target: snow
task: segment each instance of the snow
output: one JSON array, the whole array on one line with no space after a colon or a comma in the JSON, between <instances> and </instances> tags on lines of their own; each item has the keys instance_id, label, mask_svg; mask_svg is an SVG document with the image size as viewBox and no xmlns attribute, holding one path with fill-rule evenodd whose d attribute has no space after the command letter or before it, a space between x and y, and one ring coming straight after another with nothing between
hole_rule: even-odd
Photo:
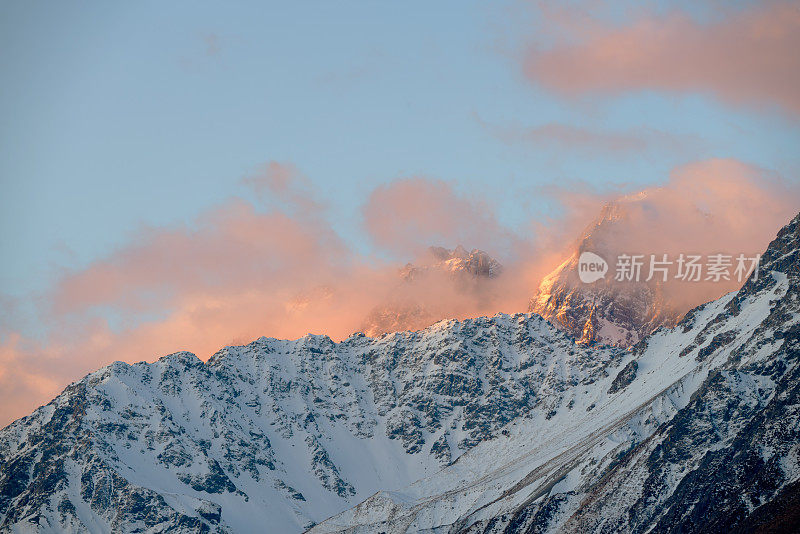
<instances>
[{"instance_id":1,"label":"snow","mask_svg":"<svg viewBox=\"0 0 800 534\"><path fill-rule=\"evenodd\" d=\"M88 404L81 425L92 437L80 450L87 451L133 486L161 494L169 508L185 516L201 519L199 511L208 502L222 507L222 523L236 532L268 528L276 532L297 532L353 506L378 492L403 488L440 471L445 464L464 453L477 428L498 435L504 418L518 422L534 403L563 412L564 396L572 384L598 379L609 365L615 370L623 358L618 350L582 348L541 318L532 314L500 315L465 321L444 320L421 332L397 333L373 339L357 335L337 344L325 336L308 336L291 342L262 337L247 346L225 348L204 364L191 353L176 353L151 364L116 363L87 376L80 384L85 386ZM236 488L212 493L193 488L190 480L209 480L218 468ZM417 437L391 436L391 422L403 419L407 413L419 419L418 428L400 425L401 432L418 431L420 451L411 450ZM3 430L0 443L23 443L29 429L24 419ZM430 447L444 435L451 457L438 459ZM48 406L35 413L35 429L55 408ZM81 495L81 476L69 478L70 492ZM91 520L85 508L77 510L80 522ZM62 395L55 404L63 404L68 398ZM440 419L431 421L429 411Z\"/></svg>"},{"instance_id":2,"label":"snow","mask_svg":"<svg viewBox=\"0 0 800 534\"><path fill-rule=\"evenodd\" d=\"M388 532L410 532L447 527L491 518L548 494L576 491L620 450L643 441L686 404L711 371L728 361L734 348L744 344L771 313L770 300L784 295L789 285L782 273L771 273L776 283L769 294L752 295L745 299L734 323L716 321L737 293L731 293L697 311L691 327L685 333L682 326L660 330L648 338L646 348L639 357L629 353L620 363L618 369L635 357L638 364L636 380L613 396L606 393L615 374L565 393L553 416L548 419L544 409L536 408L526 417L507 427L508 434L479 444L440 472L412 484L401 491L379 493L358 506L326 521L311 530L315 533L338 532L355 526L366 532L378 527ZM719 332L735 330L735 339L699 363L695 357ZM769 355L771 345L766 345L748 359L755 359ZM551 361L562 374L567 373L566 360ZM702 337L702 342L682 357L681 352ZM673 486L687 474L675 472ZM753 384L741 386L748 391L754 390ZM571 400L572 410L563 408Z\"/></svg>"}]
</instances>

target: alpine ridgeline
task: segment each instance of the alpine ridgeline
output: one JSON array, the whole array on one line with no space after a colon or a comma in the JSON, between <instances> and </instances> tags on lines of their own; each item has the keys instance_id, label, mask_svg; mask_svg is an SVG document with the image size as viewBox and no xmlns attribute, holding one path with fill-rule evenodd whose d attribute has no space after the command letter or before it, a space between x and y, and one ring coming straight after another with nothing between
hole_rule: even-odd
<instances>
[{"instance_id":1,"label":"alpine ridgeline","mask_svg":"<svg viewBox=\"0 0 800 534\"><path fill-rule=\"evenodd\" d=\"M357 334L337 344L322 335L287 341L263 338L243 347L226 347L205 363L188 353L173 354L150 364L114 363L69 386L53 401L0 431L0 530L33 532L299 532L310 527L312 532L717 532L798 527L800 475L800 215L784 228L762 257L759 268L739 290L691 311L673 328L660 328L628 349L581 344L537 315L523 314L438 323L422 331L388 334L375 339Z\"/></svg>"},{"instance_id":2,"label":"alpine ridgeline","mask_svg":"<svg viewBox=\"0 0 800 534\"><path fill-rule=\"evenodd\" d=\"M357 334L337 344L324 336L308 336L291 342L262 338L246 346L225 348L204 363L191 353L172 354L154 363L114 363L73 384L49 404L0 431L0 530L138 532L299 532L383 489L402 486L435 472L478 443L500 434L503 427L538 406L549 412L558 404L563 393L577 384L597 381L620 356L611 350L595 351L578 345L539 316L520 314L461 321L442 321L420 332L389 334L376 339Z\"/></svg>"}]
</instances>

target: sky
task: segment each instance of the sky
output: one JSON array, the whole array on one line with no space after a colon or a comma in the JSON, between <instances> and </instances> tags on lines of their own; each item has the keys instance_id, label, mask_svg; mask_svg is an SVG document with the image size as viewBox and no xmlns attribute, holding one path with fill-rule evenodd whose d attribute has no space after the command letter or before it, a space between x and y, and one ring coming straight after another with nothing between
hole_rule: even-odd
<instances>
[{"instance_id":1,"label":"sky","mask_svg":"<svg viewBox=\"0 0 800 534\"><path fill-rule=\"evenodd\" d=\"M672 192L664 217L687 212L673 199L697 194L697 184L726 200L716 206L751 249L800 208L796 194L800 178L800 8L789 2L540 2L515 0L495 2L83 2L79 3L9 2L0 5L0 380L1 424L30 411L86 372L116 360L152 360L168 352L188 348L204 359L227 342L247 342L259 335L294 338L310 331L344 338L379 298L393 298L393 268L418 258L427 245L480 247L510 267L515 282L482 296L480 305L455 300L443 313L460 315L523 310L541 277L604 201L621 194L664 188Z\"/></svg>"}]
</instances>

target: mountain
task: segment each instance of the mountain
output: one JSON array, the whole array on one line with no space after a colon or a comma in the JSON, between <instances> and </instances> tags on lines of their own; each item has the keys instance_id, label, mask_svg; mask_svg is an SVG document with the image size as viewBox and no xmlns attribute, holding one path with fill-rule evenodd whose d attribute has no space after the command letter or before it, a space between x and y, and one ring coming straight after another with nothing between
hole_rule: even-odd
<instances>
[{"instance_id":1,"label":"mountain","mask_svg":"<svg viewBox=\"0 0 800 534\"><path fill-rule=\"evenodd\" d=\"M632 532L788 532L800 530L800 244L800 214L779 232L742 288L689 312L674 328L661 328L642 340L594 382L577 384L551 399L549 407L536 406L499 436L477 445L441 471L400 489L378 492L360 504L318 525L310 532L447 532L451 533Z\"/></svg>"},{"instance_id":2,"label":"mountain","mask_svg":"<svg viewBox=\"0 0 800 534\"><path fill-rule=\"evenodd\" d=\"M502 265L488 254L478 249L468 251L460 245L451 250L441 247L429 247L427 253L418 264L409 263L399 270L399 285L394 299L373 309L362 324L361 331L370 336L376 336L387 333L409 330L420 330L452 314L452 310L434 309L421 303L412 296L419 290L421 284L448 284L458 294L480 298L481 285L500 276L503 270Z\"/></svg>"},{"instance_id":3,"label":"mountain","mask_svg":"<svg viewBox=\"0 0 800 534\"><path fill-rule=\"evenodd\" d=\"M673 326L680 315L680 311L670 304L665 297L664 287L655 278L651 281L615 281L613 272L601 279L591 283L583 283L579 276L579 258L583 252L592 252L609 261L625 251L620 249L620 242L619 231L628 215L627 200L605 204L597 219L587 227L577 241L572 253L564 262L542 280L536 294L530 301L529 311L540 315L556 324L582 343L602 343L629 347L660 326Z\"/></svg>"},{"instance_id":4,"label":"mountain","mask_svg":"<svg viewBox=\"0 0 800 534\"><path fill-rule=\"evenodd\" d=\"M380 489L403 486L434 472L538 406L549 413L568 389L597 381L619 365L619 352L581 347L538 316L520 314L439 323L423 331L391 334L375 339L357 334L337 344L324 336L309 336L292 341L261 338L246 346L224 348L205 363L188 352L172 354L152 363L125 364L118 361L74 383L53 401L0 431L0 531L53 532L113 531L118 532L298 532L357 503Z\"/></svg>"},{"instance_id":5,"label":"mountain","mask_svg":"<svg viewBox=\"0 0 800 534\"><path fill-rule=\"evenodd\" d=\"M312 532L708 532L797 530L800 478L800 214L770 244L757 269L740 290L690 311L672 328L661 327L628 349L578 343L538 315L520 314L441 322L419 332L395 333L372 338L359 334L337 343L322 335L291 341L261 338L248 345L223 349L205 363L188 353L171 354L153 363L114 363L75 382L46 406L0 430L0 532L298 532L310 528Z\"/></svg>"}]
</instances>

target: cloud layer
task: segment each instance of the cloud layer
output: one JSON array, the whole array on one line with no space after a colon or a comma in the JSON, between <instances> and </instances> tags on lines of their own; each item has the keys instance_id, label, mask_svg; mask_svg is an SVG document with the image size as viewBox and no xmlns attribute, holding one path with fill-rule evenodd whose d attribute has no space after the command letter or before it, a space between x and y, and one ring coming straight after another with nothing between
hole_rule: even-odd
<instances>
[{"instance_id":1,"label":"cloud layer","mask_svg":"<svg viewBox=\"0 0 800 534\"><path fill-rule=\"evenodd\" d=\"M57 393L67 382L110 362L151 360L178 350L190 350L205 359L227 344L246 343L262 335L293 339L309 333L325 333L339 340L362 328L367 317L382 305L424 306L428 323L444 317L466 317L523 308L529 288L510 289L517 284L534 284L523 276L509 277L510 285L487 280L465 286L438 272L407 282L399 275L404 262L388 262L376 256L364 256L350 249L326 220L326 207L315 199L307 179L292 166L273 162L243 182L261 199L257 204L236 197L200 215L192 225L163 228L146 228L116 252L81 269L63 274L48 294L41 297L40 321L48 327L44 338L28 337L17 331L0 331L0 424L28 412ZM365 230L383 249L407 260L424 263L430 244L506 247L513 241L487 208L455 192L449 184L440 181L415 178L398 180L375 190L364 207Z\"/></svg>"},{"instance_id":2,"label":"cloud layer","mask_svg":"<svg viewBox=\"0 0 800 534\"><path fill-rule=\"evenodd\" d=\"M654 253L659 260L666 253L668 261L674 261L681 255L702 255L704 263L711 254L752 257L761 253L775 234L800 208L800 191L796 185L789 185L772 172L731 159L713 159L685 165L674 170L665 184L625 196L615 201L621 218L607 228L595 245L613 255L607 259L614 260L613 254L642 254L646 257L643 278L647 276L650 255ZM682 312L736 289L741 285L731 267L731 279L714 282L682 282L671 278L663 288L667 302ZM673 277L678 271L674 265L669 270Z\"/></svg>"},{"instance_id":3,"label":"cloud layer","mask_svg":"<svg viewBox=\"0 0 800 534\"><path fill-rule=\"evenodd\" d=\"M550 46L537 45L528 50L523 67L527 76L548 88L567 95L578 95L590 93L619 94L637 90L693 91L710 93L728 103L752 106L777 105L795 114L800 114L800 19L800 6L791 2L767 2L728 14L711 22L700 22L681 12L643 16L623 25L584 18L557 10L547 10L552 32L558 36Z\"/></svg>"},{"instance_id":4,"label":"cloud layer","mask_svg":"<svg viewBox=\"0 0 800 534\"><path fill-rule=\"evenodd\" d=\"M176 350L190 350L205 359L226 344L246 343L262 335L293 339L308 333L325 333L338 340L362 328L366 318L386 304L424 308L427 321L525 310L541 276L561 262L571 243L609 197L586 192L559 191L552 197L565 208L561 217L534 225L536 235L519 235L500 224L489 206L457 191L448 183L420 177L393 181L372 191L363 207L364 231L383 250L405 260L397 262L384 260L387 254L365 255L355 252L330 228L324 204L313 197L308 180L291 166L273 163L245 182L263 198L261 204L234 198L199 216L193 225L146 229L114 253L79 270L65 273L42 299L39 321L48 328L41 339L18 331L0 331L0 425L24 414L53 397L71 380L117 359L131 362L154 359ZM759 252L800 205L800 195L771 173L734 160L711 160L677 169L663 186L649 189L631 208L633 223L619 237L621 247L668 253L688 248L698 252ZM499 278L466 283L436 272L408 283L398 273L407 259L424 264L427 245L459 245L484 248L505 265ZM697 298L714 298L723 288L716 287Z\"/></svg>"},{"instance_id":5,"label":"cloud layer","mask_svg":"<svg viewBox=\"0 0 800 534\"><path fill-rule=\"evenodd\" d=\"M416 177L395 181L377 188L371 194L363 210L365 226L374 243L385 250L407 255L416 255L432 244L450 245L465 244L486 250L494 254L501 252L508 253L519 241L511 232L501 226L488 206L470 197L458 194L449 183L422 177Z\"/></svg>"}]
</instances>

